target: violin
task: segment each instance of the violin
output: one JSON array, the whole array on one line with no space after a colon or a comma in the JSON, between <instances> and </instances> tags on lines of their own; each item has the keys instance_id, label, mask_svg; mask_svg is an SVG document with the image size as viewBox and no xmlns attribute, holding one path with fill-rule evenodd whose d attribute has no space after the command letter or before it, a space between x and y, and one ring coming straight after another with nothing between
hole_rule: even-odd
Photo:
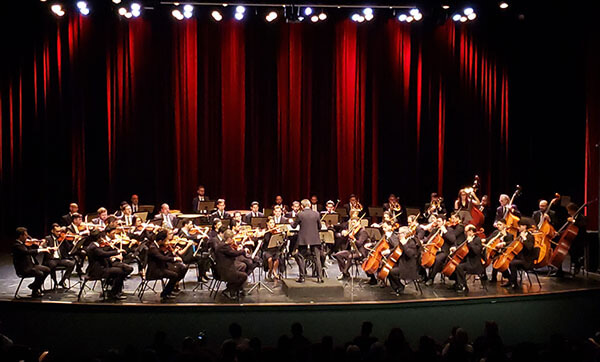
<instances>
[{"instance_id":1,"label":"violin","mask_svg":"<svg viewBox=\"0 0 600 362\"><path fill-rule=\"evenodd\" d=\"M28 238L30 239L26 239L24 243L26 246L30 247L34 245L35 245L39 246L43 241L44 240L34 239Z\"/></svg>"}]
</instances>

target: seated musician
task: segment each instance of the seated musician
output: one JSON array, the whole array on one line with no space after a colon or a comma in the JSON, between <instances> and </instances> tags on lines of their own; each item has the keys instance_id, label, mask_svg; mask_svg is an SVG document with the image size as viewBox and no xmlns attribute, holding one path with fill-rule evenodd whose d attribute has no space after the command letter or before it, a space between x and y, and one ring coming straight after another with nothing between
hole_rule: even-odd
<instances>
[{"instance_id":1,"label":"seated musician","mask_svg":"<svg viewBox=\"0 0 600 362\"><path fill-rule=\"evenodd\" d=\"M502 219L494 223L496 230L485 240L489 243L490 240L499 237L499 241L496 245L496 251L498 252L507 245L508 245L514 240L513 235L507 232L506 220ZM492 269L491 282L497 282L497 275L500 271L496 269ZM486 255L493 251L487 248L484 252Z\"/></svg>"},{"instance_id":2,"label":"seated musician","mask_svg":"<svg viewBox=\"0 0 600 362\"><path fill-rule=\"evenodd\" d=\"M288 206L283 203L283 199L281 195L277 195L275 198L275 203L272 207L272 209L275 209L276 207L280 207L282 211L282 214L284 214L288 212L289 210Z\"/></svg>"},{"instance_id":3,"label":"seated musician","mask_svg":"<svg viewBox=\"0 0 600 362\"><path fill-rule=\"evenodd\" d=\"M251 203L250 213L249 211L244 217L244 222L247 224L251 224L251 222L252 218L259 217L264 217L263 213L259 211L259 204L256 200Z\"/></svg>"},{"instance_id":4,"label":"seated musician","mask_svg":"<svg viewBox=\"0 0 600 362\"><path fill-rule=\"evenodd\" d=\"M209 197L205 194L205 187L201 185L199 185L197 189L197 194L193 199L192 204L194 213L205 213L205 210L200 209L200 202L209 201L210 201Z\"/></svg>"},{"instance_id":5,"label":"seated musician","mask_svg":"<svg viewBox=\"0 0 600 362\"><path fill-rule=\"evenodd\" d=\"M146 265L147 265L147 253L151 239L153 239L160 227L150 224L144 225L141 218L133 216L132 220L133 226L126 235L133 241L133 250L133 255L139 265L140 273L143 273Z\"/></svg>"},{"instance_id":6,"label":"seated musician","mask_svg":"<svg viewBox=\"0 0 600 362\"><path fill-rule=\"evenodd\" d=\"M426 240L423 244L423 248L427 248L428 244L433 241L433 237L438 231L444 240L444 242L441 248L437 253L435 257L435 261L430 270L425 282L426 285L433 285L435 278L442 270L446 262L450 251L450 247L454 246L456 242L456 235L448 230L446 226L446 221L444 216L438 215L430 230Z\"/></svg>"},{"instance_id":7,"label":"seated musician","mask_svg":"<svg viewBox=\"0 0 600 362\"><path fill-rule=\"evenodd\" d=\"M232 219L231 220L230 225L230 229L239 231L240 226L245 225L247 224L243 221L242 214L239 212L235 212ZM214 220L219 220L220 222L220 219L216 219Z\"/></svg>"},{"instance_id":8,"label":"seated musician","mask_svg":"<svg viewBox=\"0 0 600 362\"><path fill-rule=\"evenodd\" d=\"M106 220L108 217L108 212L106 208L102 207L100 207L97 211L98 215L96 218L92 219L92 224L98 225L100 230L103 230L107 225Z\"/></svg>"},{"instance_id":9,"label":"seated musician","mask_svg":"<svg viewBox=\"0 0 600 362\"><path fill-rule=\"evenodd\" d=\"M101 232L95 230L89 237L90 243L86 251L88 258L88 267L86 271L87 275L91 278L96 279L106 278L112 285L108 294L109 299L127 299L122 293L123 284L125 279L129 273L119 266L112 264L110 259L114 257L118 259L123 251L114 246L110 245L107 238L100 237Z\"/></svg>"},{"instance_id":10,"label":"seated musician","mask_svg":"<svg viewBox=\"0 0 600 362\"><path fill-rule=\"evenodd\" d=\"M332 200L328 200L326 204L326 207L324 211L321 211L321 215L328 214L337 214L336 210L335 209L335 205L333 201Z\"/></svg>"},{"instance_id":11,"label":"seated musician","mask_svg":"<svg viewBox=\"0 0 600 362\"><path fill-rule=\"evenodd\" d=\"M119 208L113 215L114 216L119 220L122 220L124 213L125 206L128 205L127 201L121 201Z\"/></svg>"},{"instance_id":12,"label":"seated musician","mask_svg":"<svg viewBox=\"0 0 600 362\"><path fill-rule=\"evenodd\" d=\"M216 206L217 210L212 213L211 216L211 220L217 219L221 219L221 220L225 219L229 219L232 217L229 213L225 211L226 203L225 204L225 199L218 199L217 202Z\"/></svg>"},{"instance_id":13,"label":"seated musician","mask_svg":"<svg viewBox=\"0 0 600 362\"><path fill-rule=\"evenodd\" d=\"M386 239L390 245L390 249L384 252L385 257L395 250L396 247L401 247L402 253L399 259L389 273L388 278L391 287L396 295L400 295L404 291L405 287L401 280L410 281L418 279L418 242L414 236L410 236L410 228L406 227L400 227L397 233L392 232L392 225L384 222L383 227Z\"/></svg>"},{"instance_id":14,"label":"seated musician","mask_svg":"<svg viewBox=\"0 0 600 362\"><path fill-rule=\"evenodd\" d=\"M184 264L188 265L194 262L197 266L198 274L198 282L208 282L207 273L209 271L210 265L207 235L206 237L200 233L195 231L192 220L188 220L181 228L177 234L180 237L192 241L193 243L189 245L185 251L180 255Z\"/></svg>"},{"instance_id":15,"label":"seated musician","mask_svg":"<svg viewBox=\"0 0 600 362\"><path fill-rule=\"evenodd\" d=\"M549 205L547 200L539 200L539 209L533 212L532 217L536 225L540 225L542 216L543 215L548 222L553 226L556 227L555 216L555 211L548 208L548 204Z\"/></svg>"},{"instance_id":16,"label":"seated musician","mask_svg":"<svg viewBox=\"0 0 600 362\"><path fill-rule=\"evenodd\" d=\"M123 231L118 229L114 227L109 226L104 233L105 234L104 238L106 242L103 249L110 252L111 248L117 247L121 253L118 257L109 259L110 267L117 267L123 270L127 277L133 272L134 268L127 264L133 261L132 252L130 253L128 249L128 240L122 236L124 235Z\"/></svg>"},{"instance_id":17,"label":"seated musician","mask_svg":"<svg viewBox=\"0 0 600 362\"><path fill-rule=\"evenodd\" d=\"M473 225L469 225L465 226L466 240L468 248L468 253L456 268L456 282L455 287L458 292L468 292L468 289L466 281L466 275L469 274L481 275L486 272L483 267L482 258L483 257L482 250L483 249L481 239L476 234L476 227ZM451 253L456 250L456 246L450 249Z\"/></svg>"},{"instance_id":18,"label":"seated musician","mask_svg":"<svg viewBox=\"0 0 600 362\"><path fill-rule=\"evenodd\" d=\"M419 225L418 219L416 215L409 215L407 219L408 225L408 227L412 230L414 230L413 234L417 242L419 246L425 237L426 231L420 223ZM433 216L434 220L437 217Z\"/></svg>"},{"instance_id":19,"label":"seated musician","mask_svg":"<svg viewBox=\"0 0 600 362\"><path fill-rule=\"evenodd\" d=\"M407 217L408 217L407 213L405 209L399 202L397 198L394 194L390 194L387 202L383 204L384 211L388 211L393 219L395 219L400 226L404 226L408 225Z\"/></svg>"},{"instance_id":20,"label":"seated musician","mask_svg":"<svg viewBox=\"0 0 600 362\"><path fill-rule=\"evenodd\" d=\"M432 192L430 202L426 203L423 208L421 213L421 217L423 221L427 220L431 215L446 215L447 212L443 202L443 199L439 196L437 192Z\"/></svg>"},{"instance_id":21,"label":"seated musician","mask_svg":"<svg viewBox=\"0 0 600 362\"><path fill-rule=\"evenodd\" d=\"M132 213L135 213L140 212L139 198L137 194L133 194L130 199L130 204L132 208Z\"/></svg>"},{"instance_id":22,"label":"seated musician","mask_svg":"<svg viewBox=\"0 0 600 362\"><path fill-rule=\"evenodd\" d=\"M321 212L323 209L322 203L321 205L316 194L312 194L310 200L310 209L317 212ZM300 208L300 204L298 204L298 211Z\"/></svg>"},{"instance_id":23,"label":"seated musician","mask_svg":"<svg viewBox=\"0 0 600 362\"><path fill-rule=\"evenodd\" d=\"M284 213L282 208L276 205L273 209L273 220L275 225L284 224L288 224L288 222L287 218L283 216Z\"/></svg>"},{"instance_id":24,"label":"seated musician","mask_svg":"<svg viewBox=\"0 0 600 362\"><path fill-rule=\"evenodd\" d=\"M519 287L517 281L517 273L518 269L527 270L533 267L538 251L536 251L535 242L534 236L527 230L532 224L524 218L519 219L519 233L517 237L523 244L523 247L521 251L509 264L509 273L508 277L509 281L501 286L504 287L511 287L516 290Z\"/></svg>"},{"instance_id":25,"label":"seated musician","mask_svg":"<svg viewBox=\"0 0 600 362\"><path fill-rule=\"evenodd\" d=\"M280 231L274 230L277 224L274 217L269 217L268 220L267 226L269 230L265 233L262 246L263 265L267 274L266 281L280 280L280 276L279 272L281 259L281 254L282 246L274 245L276 246L268 247L272 236L278 234ZM281 212L281 208L277 207L275 208Z\"/></svg>"},{"instance_id":26,"label":"seated musician","mask_svg":"<svg viewBox=\"0 0 600 362\"><path fill-rule=\"evenodd\" d=\"M173 292L177 283L184 277L187 270L180 257L173 254L167 241L168 237L168 230L162 230L156 235L156 239L150 246L148 252L148 265L146 274L146 278L150 280L167 278L168 281L160 295L162 301L174 298Z\"/></svg>"},{"instance_id":27,"label":"seated musician","mask_svg":"<svg viewBox=\"0 0 600 362\"><path fill-rule=\"evenodd\" d=\"M520 218L521 214L515 205L510 205L510 197L505 194L500 194L499 200L500 206L496 210L495 221L502 219L506 219L508 212L510 211L516 216Z\"/></svg>"},{"instance_id":28,"label":"seated musician","mask_svg":"<svg viewBox=\"0 0 600 362\"><path fill-rule=\"evenodd\" d=\"M173 229L176 227L177 223L177 217L173 214L170 213L170 208L168 204L167 203L163 203L160 210L159 214L155 215L155 216L153 220L156 221L160 220L162 222L161 226L164 228L169 229Z\"/></svg>"},{"instance_id":29,"label":"seated musician","mask_svg":"<svg viewBox=\"0 0 600 362\"><path fill-rule=\"evenodd\" d=\"M77 203L71 203L69 206L69 212L61 217L61 225L63 226L67 226L71 224L73 215L79 212L79 208Z\"/></svg>"},{"instance_id":30,"label":"seated musician","mask_svg":"<svg viewBox=\"0 0 600 362\"><path fill-rule=\"evenodd\" d=\"M131 206L128 204L123 205L123 209L121 218L118 218L121 225L126 226L132 226L133 224L133 214Z\"/></svg>"},{"instance_id":31,"label":"seated musician","mask_svg":"<svg viewBox=\"0 0 600 362\"><path fill-rule=\"evenodd\" d=\"M353 216L358 216L358 217L362 216L365 212L365 211L362 205L359 201L357 196L355 194L351 194L349 197L349 202L343 206L345 207L350 220Z\"/></svg>"},{"instance_id":32,"label":"seated musician","mask_svg":"<svg viewBox=\"0 0 600 362\"><path fill-rule=\"evenodd\" d=\"M233 239L233 232L230 230L224 230L223 234L224 241L217 244L215 254L216 267L221 279L227 283L227 285L223 295L230 299L238 299L242 291L244 283L247 279L247 274L238 270L235 265L236 257L246 254L244 250L238 250Z\"/></svg>"},{"instance_id":33,"label":"seated musician","mask_svg":"<svg viewBox=\"0 0 600 362\"><path fill-rule=\"evenodd\" d=\"M348 221L349 228L342 231L342 236L347 239L346 247L334 254L334 258L337 260L339 269L341 273L338 277L338 280L346 279L350 277L349 270L353 261L360 261L369 254L366 248L370 246L369 242L369 237L365 229L360 224L360 220L357 218L353 218ZM377 283L373 276L371 276L371 280L375 280L375 284Z\"/></svg>"},{"instance_id":34,"label":"seated musician","mask_svg":"<svg viewBox=\"0 0 600 362\"><path fill-rule=\"evenodd\" d=\"M36 298L42 296L41 288L46 278L51 272L50 268L46 266L40 265L35 257L39 252L53 252L55 249L43 248L39 248L38 245L27 246L26 243L29 238L27 229L23 227L17 227L16 232L17 237L16 241L13 245L11 250L13 258L13 262L17 275L23 277L35 277L34 283L29 284L28 288L32 290L31 296Z\"/></svg>"},{"instance_id":35,"label":"seated musician","mask_svg":"<svg viewBox=\"0 0 600 362\"><path fill-rule=\"evenodd\" d=\"M297 217L297 216L300 211L300 206L301 206L299 201L293 201L291 208L291 211L287 212L285 215L286 219L287 217L288 219Z\"/></svg>"},{"instance_id":36,"label":"seated musician","mask_svg":"<svg viewBox=\"0 0 600 362\"><path fill-rule=\"evenodd\" d=\"M587 234L587 217L582 213L577 214L578 209L578 205L571 202L566 207L568 215L567 221L572 223L578 227L578 232L575 238L574 238L568 251L574 266L574 275L578 274L583 266L584 258L584 251ZM565 276L561 266L553 275L559 277Z\"/></svg>"},{"instance_id":37,"label":"seated musician","mask_svg":"<svg viewBox=\"0 0 600 362\"><path fill-rule=\"evenodd\" d=\"M66 240L59 242L59 239L63 230L56 222L52 226L50 235L47 236L41 246L44 247L51 247L56 248L56 251L52 253L45 253L43 259L42 265L49 267L51 271L50 274L54 283L66 289L66 281L70 276L75 267L75 263L72 259L68 258L68 253L63 257L61 250L64 252L65 249L60 247ZM56 268L59 266L66 267L60 282L57 283L56 274Z\"/></svg>"},{"instance_id":38,"label":"seated musician","mask_svg":"<svg viewBox=\"0 0 600 362\"><path fill-rule=\"evenodd\" d=\"M76 269L77 273L80 277L84 274L82 269L86 254L86 249L89 245L90 242L88 238L90 231L87 225L83 224L83 218L81 214L75 213L72 218L72 223L67 228L67 233L76 235L84 239L81 245L81 247L73 251L73 249L79 239L73 240L66 239L61 245L61 253L66 258L73 258L76 263Z\"/></svg>"}]
</instances>

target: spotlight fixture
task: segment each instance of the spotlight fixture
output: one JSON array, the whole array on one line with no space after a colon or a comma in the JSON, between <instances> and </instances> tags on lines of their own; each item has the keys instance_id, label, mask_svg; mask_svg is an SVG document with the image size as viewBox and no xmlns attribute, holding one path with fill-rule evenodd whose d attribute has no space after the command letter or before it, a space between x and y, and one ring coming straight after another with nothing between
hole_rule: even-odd
<instances>
[{"instance_id":1,"label":"spotlight fixture","mask_svg":"<svg viewBox=\"0 0 600 362\"><path fill-rule=\"evenodd\" d=\"M454 14L452 18L452 20L456 22L460 20L461 16L460 14Z\"/></svg>"},{"instance_id":2,"label":"spotlight fixture","mask_svg":"<svg viewBox=\"0 0 600 362\"><path fill-rule=\"evenodd\" d=\"M417 22L419 21L424 17L418 8L412 8L408 13L408 14L404 13L400 14L397 18L400 22L405 22L410 23L414 21Z\"/></svg>"},{"instance_id":3,"label":"spotlight fixture","mask_svg":"<svg viewBox=\"0 0 600 362\"><path fill-rule=\"evenodd\" d=\"M271 22L277 18L278 16L277 12L276 11L272 11L268 13L265 18L266 18L267 22Z\"/></svg>"},{"instance_id":4,"label":"spotlight fixture","mask_svg":"<svg viewBox=\"0 0 600 362\"><path fill-rule=\"evenodd\" d=\"M64 16L65 15L65 11L63 10L62 5L58 4L55 4L51 6L51 11L56 15L60 17Z\"/></svg>"},{"instance_id":5,"label":"spotlight fixture","mask_svg":"<svg viewBox=\"0 0 600 362\"><path fill-rule=\"evenodd\" d=\"M499 6L501 9L505 9L509 7L509 4L508 3L503 1L504 2L500 2Z\"/></svg>"},{"instance_id":6,"label":"spotlight fixture","mask_svg":"<svg viewBox=\"0 0 600 362\"><path fill-rule=\"evenodd\" d=\"M447 10L451 7L449 5L445 4L443 4L442 7L444 10Z\"/></svg>"},{"instance_id":7,"label":"spotlight fixture","mask_svg":"<svg viewBox=\"0 0 600 362\"><path fill-rule=\"evenodd\" d=\"M468 7L463 10L463 14L457 13L453 15L452 19L456 22L462 22L462 23L476 19L477 15L473 8L469 7Z\"/></svg>"},{"instance_id":8,"label":"spotlight fixture","mask_svg":"<svg viewBox=\"0 0 600 362\"><path fill-rule=\"evenodd\" d=\"M318 17L319 17L319 20L323 21L327 19L327 15L323 12L321 12Z\"/></svg>"},{"instance_id":9,"label":"spotlight fixture","mask_svg":"<svg viewBox=\"0 0 600 362\"><path fill-rule=\"evenodd\" d=\"M244 18L244 14L246 10L247 9L243 6L239 5L236 7L236 11L234 17L234 18L239 21L243 19Z\"/></svg>"},{"instance_id":10,"label":"spotlight fixture","mask_svg":"<svg viewBox=\"0 0 600 362\"><path fill-rule=\"evenodd\" d=\"M310 18L313 23L315 23L319 21L319 17L316 15L314 15Z\"/></svg>"},{"instance_id":11,"label":"spotlight fixture","mask_svg":"<svg viewBox=\"0 0 600 362\"><path fill-rule=\"evenodd\" d=\"M220 22L223 18L222 14L219 11L215 10L210 14L215 21Z\"/></svg>"},{"instance_id":12,"label":"spotlight fixture","mask_svg":"<svg viewBox=\"0 0 600 362\"><path fill-rule=\"evenodd\" d=\"M240 21L241 20L244 18L244 14L242 13L236 12L234 16L236 20Z\"/></svg>"},{"instance_id":13,"label":"spotlight fixture","mask_svg":"<svg viewBox=\"0 0 600 362\"><path fill-rule=\"evenodd\" d=\"M184 16L179 9L174 9L172 12L172 16L178 20L180 20L180 21L184 19Z\"/></svg>"},{"instance_id":14,"label":"spotlight fixture","mask_svg":"<svg viewBox=\"0 0 600 362\"><path fill-rule=\"evenodd\" d=\"M374 17L372 8L366 8L364 9L363 10L363 15L365 20L367 21L371 21L373 18Z\"/></svg>"},{"instance_id":15,"label":"spotlight fixture","mask_svg":"<svg viewBox=\"0 0 600 362\"><path fill-rule=\"evenodd\" d=\"M184 6L184 9L183 16L188 19L192 17L193 13L194 6L188 4Z\"/></svg>"},{"instance_id":16,"label":"spotlight fixture","mask_svg":"<svg viewBox=\"0 0 600 362\"><path fill-rule=\"evenodd\" d=\"M463 10L464 15L468 16L469 15L473 13L474 13L474 12L473 8L468 7Z\"/></svg>"},{"instance_id":17,"label":"spotlight fixture","mask_svg":"<svg viewBox=\"0 0 600 362\"><path fill-rule=\"evenodd\" d=\"M125 18L129 19L132 18L132 13L130 12L126 12L125 16L124 14Z\"/></svg>"},{"instance_id":18,"label":"spotlight fixture","mask_svg":"<svg viewBox=\"0 0 600 362\"><path fill-rule=\"evenodd\" d=\"M141 6L139 3L133 2L130 7L131 11L130 12L131 16L130 16L124 15L128 18L131 18L132 15L134 17L139 17L141 13Z\"/></svg>"},{"instance_id":19,"label":"spotlight fixture","mask_svg":"<svg viewBox=\"0 0 600 362\"><path fill-rule=\"evenodd\" d=\"M77 2L77 7L82 15L88 15L90 12L88 5L86 1L81 1Z\"/></svg>"},{"instance_id":20,"label":"spotlight fixture","mask_svg":"<svg viewBox=\"0 0 600 362\"><path fill-rule=\"evenodd\" d=\"M313 13L313 9L310 7L306 7L304 10L304 12L305 16L309 16Z\"/></svg>"},{"instance_id":21,"label":"spotlight fixture","mask_svg":"<svg viewBox=\"0 0 600 362\"><path fill-rule=\"evenodd\" d=\"M361 23L365 21L365 17L357 13L353 13L355 14L352 14L351 19L352 21Z\"/></svg>"},{"instance_id":22,"label":"spotlight fixture","mask_svg":"<svg viewBox=\"0 0 600 362\"><path fill-rule=\"evenodd\" d=\"M127 9L123 7L122 7L118 9L118 14L122 16L125 16L126 12L127 14Z\"/></svg>"},{"instance_id":23,"label":"spotlight fixture","mask_svg":"<svg viewBox=\"0 0 600 362\"><path fill-rule=\"evenodd\" d=\"M115 4L120 4L121 2L121 0L113 0L111 1Z\"/></svg>"}]
</instances>

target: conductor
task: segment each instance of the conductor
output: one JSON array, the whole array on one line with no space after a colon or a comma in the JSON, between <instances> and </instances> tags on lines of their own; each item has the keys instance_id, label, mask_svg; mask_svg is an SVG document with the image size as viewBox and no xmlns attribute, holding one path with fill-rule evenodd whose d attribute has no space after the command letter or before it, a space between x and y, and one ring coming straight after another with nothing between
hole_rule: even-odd
<instances>
[{"instance_id":1,"label":"conductor","mask_svg":"<svg viewBox=\"0 0 600 362\"><path fill-rule=\"evenodd\" d=\"M321 241L319 235L319 230L321 226L319 213L311 209L311 202L307 199L303 199L301 203L303 209L298 215L296 219L292 224L292 228L299 226L298 243L298 251L294 256L299 268L299 276L296 282L301 283L305 281L306 271L306 266L305 259L312 254L314 257L313 272L316 267L317 283L323 283L323 272L321 262Z\"/></svg>"}]
</instances>

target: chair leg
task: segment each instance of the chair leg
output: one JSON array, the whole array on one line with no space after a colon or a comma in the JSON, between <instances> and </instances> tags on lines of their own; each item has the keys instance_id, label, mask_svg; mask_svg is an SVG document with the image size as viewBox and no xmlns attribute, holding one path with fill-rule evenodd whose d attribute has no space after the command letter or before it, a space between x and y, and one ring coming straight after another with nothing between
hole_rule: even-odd
<instances>
[{"instance_id":1,"label":"chair leg","mask_svg":"<svg viewBox=\"0 0 600 362\"><path fill-rule=\"evenodd\" d=\"M532 287L532 282L529 275L529 271L525 271L526 277L527 275L528 282L530 287Z\"/></svg>"},{"instance_id":2,"label":"chair leg","mask_svg":"<svg viewBox=\"0 0 600 362\"><path fill-rule=\"evenodd\" d=\"M81 283L81 286L79 291L77 300L78 302L80 301L84 291L85 285L87 281L85 278Z\"/></svg>"},{"instance_id":3,"label":"chair leg","mask_svg":"<svg viewBox=\"0 0 600 362\"><path fill-rule=\"evenodd\" d=\"M540 289L541 291L542 287L537 271L533 270L533 273L536 279Z\"/></svg>"},{"instance_id":4,"label":"chair leg","mask_svg":"<svg viewBox=\"0 0 600 362\"><path fill-rule=\"evenodd\" d=\"M18 294L19 291L24 279L26 278L22 277L15 292L14 298L16 299L20 299L19 295Z\"/></svg>"},{"instance_id":5,"label":"chair leg","mask_svg":"<svg viewBox=\"0 0 600 362\"><path fill-rule=\"evenodd\" d=\"M420 284L417 280L413 280L414 285L416 290L421 294L419 295L423 295L423 292L421 286L420 288Z\"/></svg>"},{"instance_id":6,"label":"chair leg","mask_svg":"<svg viewBox=\"0 0 600 362\"><path fill-rule=\"evenodd\" d=\"M144 293L146 289L146 287L148 283L148 281L144 279L141 283L140 288L140 290L138 294L140 301L142 301Z\"/></svg>"}]
</instances>

